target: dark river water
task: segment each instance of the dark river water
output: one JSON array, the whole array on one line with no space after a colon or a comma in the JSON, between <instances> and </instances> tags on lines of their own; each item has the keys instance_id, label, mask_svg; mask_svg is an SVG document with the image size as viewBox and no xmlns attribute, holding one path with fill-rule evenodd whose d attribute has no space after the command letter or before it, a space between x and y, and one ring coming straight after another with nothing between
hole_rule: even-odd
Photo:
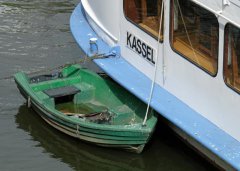
<instances>
[{"instance_id":1,"label":"dark river water","mask_svg":"<svg viewBox=\"0 0 240 171\"><path fill-rule=\"evenodd\" d=\"M215 168L194 151L187 146L180 140L176 136L164 123L160 122L158 128L150 142L142 154L136 154L115 150L98 147L84 143L61 133L49 126L34 112L26 107L25 101L19 93L13 79L2 79L9 76L19 71L32 72L58 66L59 65L79 59L81 52L74 40L69 29L69 18L72 11L80 0L0 0L0 107L0 171L38 171L48 170L65 171L72 170L89 171L96 170L109 171L113 170L115 171L134 170L138 171L177 170L215 170ZM94 70L98 69L92 64L86 64L86 66Z\"/></svg>"}]
</instances>

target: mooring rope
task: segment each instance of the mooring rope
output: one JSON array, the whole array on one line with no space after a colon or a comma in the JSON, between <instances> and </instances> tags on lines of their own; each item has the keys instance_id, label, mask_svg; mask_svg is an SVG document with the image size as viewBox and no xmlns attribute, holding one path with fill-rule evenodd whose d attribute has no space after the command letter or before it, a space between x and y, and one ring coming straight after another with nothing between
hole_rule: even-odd
<instances>
[{"instance_id":1,"label":"mooring rope","mask_svg":"<svg viewBox=\"0 0 240 171\"><path fill-rule=\"evenodd\" d=\"M52 71L57 70L59 70L71 65L78 64L80 64L90 61L97 59L103 59L107 58L111 56L115 56L117 55L113 52L112 52L108 54L100 54L94 55L90 57L84 57L79 60L75 61L74 62L61 65L51 68L48 68L36 71L30 72L26 72L27 75L32 75L39 74ZM0 78L0 81L5 80L13 79L14 77L14 75L9 75L11 76L8 76Z\"/></svg>"},{"instance_id":2,"label":"mooring rope","mask_svg":"<svg viewBox=\"0 0 240 171\"><path fill-rule=\"evenodd\" d=\"M159 37L161 37L162 27L163 11L164 4L164 0L162 0L161 12L159 27L158 39L157 43L157 47L156 60L154 74L152 82L151 87L150 93L147 106L146 112L144 120L142 124L144 126L146 126L146 122L147 120L150 107L150 103L151 103L154 90L154 87L156 79L157 72L158 62L159 50L159 46L161 38Z\"/></svg>"}]
</instances>

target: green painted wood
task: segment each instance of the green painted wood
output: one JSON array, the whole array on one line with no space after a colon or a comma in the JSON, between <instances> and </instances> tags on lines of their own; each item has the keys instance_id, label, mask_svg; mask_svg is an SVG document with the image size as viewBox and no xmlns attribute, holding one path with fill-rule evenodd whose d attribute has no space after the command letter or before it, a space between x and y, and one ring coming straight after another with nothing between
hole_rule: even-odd
<instances>
[{"instance_id":1,"label":"green painted wood","mask_svg":"<svg viewBox=\"0 0 240 171\"><path fill-rule=\"evenodd\" d=\"M97 144L97 145L118 147L126 149L126 148L140 152L142 148L149 140L153 132L157 122L157 118L153 111L150 113L147 121L146 126L141 126L145 115L146 105L141 101L109 78L103 78L91 71L83 68L79 65L73 65L62 69L60 76L46 81L36 82L32 83L28 80L32 80L27 75L21 72L14 75L15 81L20 91L26 99L31 99L31 104L33 108L44 120L57 129L65 133L83 140ZM80 90L78 91L74 95L62 97L50 97L45 93L55 89L58 90L64 89L70 86ZM81 116L89 115L89 117L76 117Z\"/></svg>"}]
</instances>

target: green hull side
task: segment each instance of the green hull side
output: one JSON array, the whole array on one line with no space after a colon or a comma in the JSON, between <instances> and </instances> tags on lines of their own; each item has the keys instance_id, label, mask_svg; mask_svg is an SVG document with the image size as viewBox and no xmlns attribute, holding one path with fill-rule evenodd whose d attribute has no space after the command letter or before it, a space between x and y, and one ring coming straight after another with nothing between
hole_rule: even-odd
<instances>
[{"instance_id":1,"label":"green hull side","mask_svg":"<svg viewBox=\"0 0 240 171\"><path fill-rule=\"evenodd\" d=\"M26 99L31 102L33 108L44 120L57 129L67 134L80 139L100 145L131 149L140 152L143 147L148 141L154 130L157 120L156 116L151 112L145 127L142 126L142 122L146 111L146 105L144 104L134 96L115 83L108 79L104 79L98 75L77 65L75 65L63 69L61 73L62 77L43 82L31 83L30 79L25 74L20 72L15 75L15 81L20 91ZM100 124L88 122L81 118L70 117L57 110L56 108L54 99L43 92L46 90L59 88L67 86L73 86L81 90L81 92L75 95L73 101L75 103L89 102L96 101L107 107L114 115L112 124ZM129 117L134 118L134 123L129 123Z\"/></svg>"}]
</instances>

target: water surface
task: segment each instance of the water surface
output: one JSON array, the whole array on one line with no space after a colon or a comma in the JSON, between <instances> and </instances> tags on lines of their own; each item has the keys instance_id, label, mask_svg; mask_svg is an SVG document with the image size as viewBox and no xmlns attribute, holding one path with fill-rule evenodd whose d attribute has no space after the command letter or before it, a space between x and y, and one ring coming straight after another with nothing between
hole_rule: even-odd
<instances>
[{"instance_id":1,"label":"water surface","mask_svg":"<svg viewBox=\"0 0 240 171\"><path fill-rule=\"evenodd\" d=\"M27 108L24 100L18 91L13 80L6 80L1 78L10 76L19 71L32 72L54 67L77 59L81 56L81 52L73 39L69 30L69 18L72 11L79 1L77 0L0 0L0 69L1 67L0 77L0 170L17 170L30 171L55 170L59 171L78 170L82 171L99 170L105 171L110 170L122 171L127 170L151 171L158 170L214 170L214 168L205 160L184 144L163 124L159 127L152 140L143 153L139 155L115 150L98 147L76 140L57 131L48 125L33 111ZM96 70L94 64L86 64L90 68Z\"/></svg>"}]
</instances>

